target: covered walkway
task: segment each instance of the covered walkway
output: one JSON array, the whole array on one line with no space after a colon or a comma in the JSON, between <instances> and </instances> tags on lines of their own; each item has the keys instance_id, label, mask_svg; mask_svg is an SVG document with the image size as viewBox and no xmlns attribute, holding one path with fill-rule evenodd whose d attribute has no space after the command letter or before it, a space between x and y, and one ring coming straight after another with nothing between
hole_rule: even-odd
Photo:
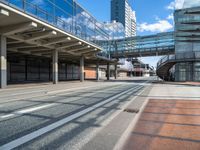
<instances>
[{"instance_id":1,"label":"covered walkway","mask_svg":"<svg viewBox=\"0 0 200 150\"><path fill-rule=\"evenodd\" d=\"M41 82L53 81L54 85L60 80L75 80L80 79L80 81L84 81L84 66L87 64L116 63L116 60L106 59L95 55L103 49L92 42L86 37L82 38L84 36L78 36L78 33L74 33L74 28L73 24L67 24L57 17L58 14L51 14L42 10L31 3L24 1L15 2L13 1L2 0L0 3L0 19L5 21L0 21L0 54L1 58L0 63L0 88L5 88L8 84L6 83ZM52 22L53 17L55 20Z\"/></svg>"},{"instance_id":2,"label":"covered walkway","mask_svg":"<svg viewBox=\"0 0 200 150\"><path fill-rule=\"evenodd\" d=\"M103 48L108 53L110 57L115 58L124 58L137 57L156 56L167 55L174 54L175 52L175 45L174 32L165 32L167 33L162 33L146 36L138 36L126 38L119 39L107 41L99 41L99 46L100 44Z\"/></svg>"}]
</instances>

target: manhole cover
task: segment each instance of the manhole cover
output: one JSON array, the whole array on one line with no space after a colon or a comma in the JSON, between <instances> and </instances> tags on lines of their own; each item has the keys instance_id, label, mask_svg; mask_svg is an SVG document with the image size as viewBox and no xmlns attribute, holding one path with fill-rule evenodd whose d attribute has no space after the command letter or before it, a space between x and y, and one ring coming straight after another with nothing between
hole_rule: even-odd
<instances>
[{"instance_id":1,"label":"manhole cover","mask_svg":"<svg viewBox=\"0 0 200 150\"><path fill-rule=\"evenodd\" d=\"M125 112L134 113L138 113L139 111L139 109L134 109L128 108L124 110Z\"/></svg>"}]
</instances>

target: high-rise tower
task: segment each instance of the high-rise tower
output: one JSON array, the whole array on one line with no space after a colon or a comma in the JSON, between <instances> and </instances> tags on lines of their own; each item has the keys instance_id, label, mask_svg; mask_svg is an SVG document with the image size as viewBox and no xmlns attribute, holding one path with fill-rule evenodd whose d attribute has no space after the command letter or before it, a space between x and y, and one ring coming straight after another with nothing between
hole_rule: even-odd
<instances>
[{"instance_id":1,"label":"high-rise tower","mask_svg":"<svg viewBox=\"0 0 200 150\"><path fill-rule=\"evenodd\" d=\"M135 36L136 34L136 20L135 11L133 11L130 5L128 0L111 0L111 18L112 22L114 20L123 24L125 28L125 35L126 37Z\"/></svg>"}]
</instances>

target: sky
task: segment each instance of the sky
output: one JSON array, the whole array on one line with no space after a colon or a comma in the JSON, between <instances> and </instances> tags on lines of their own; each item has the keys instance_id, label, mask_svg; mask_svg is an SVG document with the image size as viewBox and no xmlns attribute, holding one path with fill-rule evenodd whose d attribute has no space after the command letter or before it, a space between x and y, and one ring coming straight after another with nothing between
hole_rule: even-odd
<instances>
[{"instance_id":1,"label":"sky","mask_svg":"<svg viewBox=\"0 0 200 150\"><path fill-rule=\"evenodd\" d=\"M200 4L200 0L129 0L130 4L131 4L133 9L136 11L137 25L137 35L145 35L154 34L162 32L172 31L174 29L174 25L173 16L174 9L178 9L189 6L193 6L197 4ZM82 6L99 21L102 22L110 21L110 1L112 0L77 0L78 3ZM151 65L155 67L158 61L161 57L147 57L145 58L141 58L142 61Z\"/></svg>"},{"instance_id":2,"label":"sky","mask_svg":"<svg viewBox=\"0 0 200 150\"><path fill-rule=\"evenodd\" d=\"M137 35L145 35L152 34L160 32L164 32L166 31L173 30L173 10L172 8L168 8L169 6L174 0L129 0L133 8L136 12L137 22ZM78 0L76 1L80 4L99 21L103 22L108 21L110 21L110 1L112 0Z\"/></svg>"}]
</instances>

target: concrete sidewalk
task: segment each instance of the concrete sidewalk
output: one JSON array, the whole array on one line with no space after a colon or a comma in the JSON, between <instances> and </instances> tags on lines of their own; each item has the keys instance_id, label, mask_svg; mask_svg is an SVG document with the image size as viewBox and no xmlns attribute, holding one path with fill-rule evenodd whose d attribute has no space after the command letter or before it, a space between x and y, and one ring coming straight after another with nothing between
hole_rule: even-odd
<instances>
[{"instance_id":1,"label":"concrete sidewalk","mask_svg":"<svg viewBox=\"0 0 200 150\"><path fill-rule=\"evenodd\" d=\"M95 146L95 150L109 150L114 149L115 145L119 143L118 142L123 134L129 126L134 118L137 116L137 112L133 112L125 111L130 109L133 110L140 110L146 100L146 97L140 97L141 94L148 95L150 90L151 90L151 83L149 84L145 84L143 89L140 91L134 94L125 101L127 101L125 105L119 107L116 111L106 122L101 125L102 127L102 129L98 131L98 133L87 143L82 147L81 146L81 150L93 150Z\"/></svg>"},{"instance_id":2,"label":"concrete sidewalk","mask_svg":"<svg viewBox=\"0 0 200 150\"><path fill-rule=\"evenodd\" d=\"M132 128L129 129L126 135L124 135L125 139L122 145L118 145L115 149L132 150L175 150L179 149L184 150L199 150L200 148L200 87L189 86L185 85L177 84L160 84L156 83L158 84L154 84L152 89L148 95L141 95L141 97L147 97L148 102L143 111L140 115L139 120L134 124L132 122Z\"/></svg>"}]
</instances>

